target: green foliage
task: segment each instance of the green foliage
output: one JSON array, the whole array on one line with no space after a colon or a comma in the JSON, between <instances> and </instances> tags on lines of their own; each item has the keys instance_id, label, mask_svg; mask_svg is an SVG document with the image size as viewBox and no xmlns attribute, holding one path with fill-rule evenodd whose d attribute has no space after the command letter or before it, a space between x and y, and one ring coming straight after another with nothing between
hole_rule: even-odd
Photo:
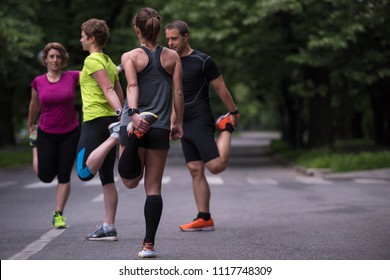
<instances>
[{"instance_id":1,"label":"green foliage","mask_svg":"<svg viewBox=\"0 0 390 280\"><path fill-rule=\"evenodd\" d=\"M1 149L0 152L0 168L22 166L27 164L31 164L32 160L32 152L30 147L29 147L22 149L18 148L18 149L13 148L9 149Z\"/></svg>"},{"instance_id":2,"label":"green foliage","mask_svg":"<svg viewBox=\"0 0 390 280\"><path fill-rule=\"evenodd\" d=\"M390 167L390 151L384 151L382 152L364 152L357 154L337 155L333 155L332 158L330 168L335 172L349 171L358 170L367 170L381 168L386 168Z\"/></svg>"},{"instance_id":3,"label":"green foliage","mask_svg":"<svg viewBox=\"0 0 390 280\"><path fill-rule=\"evenodd\" d=\"M35 23L36 15L35 6L36 8L36 1L31 1L29 4L24 1L14 1L4 0L0 5L0 42L0 76L1 82L10 86L16 86L20 81L19 77L13 74L18 72L23 73L26 69L22 66L26 59L30 59L35 57L34 48L41 40L43 33L41 28Z\"/></svg>"},{"instance_id":4,"label":"green foliage","mask_svg":"<svg viewBox=\"0 0 390 280\"><path fill-rule=\"evenodd\" d=\"M325 140L331 146L333 139L343 139L351 136L353 118L357 113L362 115L361 127L365 137L373 139L379 127L386 129L386 122L373 124L378 115L377 107L371 107L372 97L379 93L378 84L384 84L383 88L388 88L390 77L390 0L363 0L359 1L341 0L256 0L252 1L238 0L161 1L121 0L116 1L98 0L51 0L39 1L3 0L0 4L0 77L2 86L0 101L12 97L12 103L5 106L12 108L15 131L19 130L27 115L31 79L44 70L34 57L48 41L58 41L65 44L70 54L69 69L80 69L86 54L80 47L80 24L88 18L95 17L105 19L110 26L111 38L105 49L115 63L119 63L122 53L139 45L129 22L140 7L147 6L156 8L162 16L164 25L174 19L183 19L189 23L191 34L191 46L211 55L220 67L228 87L241 110L241 128L250 129L266 128L281 129L285 138L290 138L290 144L296 147L307 145L312 138L320 138L324 135L335 136ZM216 95L212 94L212 105L217 115L226 111ZM313 99L323 97L327 104L314 105ZM165 45L164 28L161 32L160 43ZM0 131L4 136L7 132L0 125Z\"/></svg>"},{"instance_id":5,"label":"green foliage","mask_svg":"<svg viewBox=\"0 0 390 280\"><path fill-rule=\"evenodd\" d=\"M355 139L353 140L338 142L334 148L326 148L310 149L306 150L302 149L294 150L286 142L279 140L274 140L271 144L271 148L274 154L278 154L283 158L291 162L309 169L329 169L333 172L344 172L362 170L366 170L390 167L390 150L376 147L369 141L361 139Z\"/></svg>"}]
</instances>

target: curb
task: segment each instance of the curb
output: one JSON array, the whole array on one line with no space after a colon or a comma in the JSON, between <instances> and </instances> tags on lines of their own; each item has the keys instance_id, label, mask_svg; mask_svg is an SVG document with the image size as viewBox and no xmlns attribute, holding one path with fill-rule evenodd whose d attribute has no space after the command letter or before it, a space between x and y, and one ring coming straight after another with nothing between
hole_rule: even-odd
<instances>
[{"instance_id":1,"label":"curb","mask_svg":"<svg viewBox=\"0 0 390 280\"><path fill-rule=\"evenodd\" d=\"M390 181L390 168L375 169L369 170L361 170L346 172L341 172L339 173L333 172L328 168L307 168L284 159L278 155L274 155L273 157L278 160L282 162L288 166L290 166L297 171L307 176L316 177L320 177L326 179L342 180L357 179L368 179L383 180Z\"/></svg>"}]
</instances>

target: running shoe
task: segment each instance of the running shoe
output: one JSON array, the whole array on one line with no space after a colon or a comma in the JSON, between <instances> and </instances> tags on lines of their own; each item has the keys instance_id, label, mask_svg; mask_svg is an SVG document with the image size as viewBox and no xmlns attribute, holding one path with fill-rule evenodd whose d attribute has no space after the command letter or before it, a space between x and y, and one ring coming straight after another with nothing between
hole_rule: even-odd
<instances>
[{"instance_id":1,"label":"running shoe","mask_svg":"<svg viewBox=\"0 0 390 280\"><path fill-rule=\"evenodd\" d=\"M92 241L116 241L118 240L117 236L117 232L115 228L113 226L112 228L108 230L102 225L98 226L95 231L91 233L86 236L86 239Z\"/></svg>"},{"instance_id":2,"label":"running shoe","mask_svg":"<svg viewBox=\"0 0 390 280\"><path fill-rule=\"evenodd\" d=\"M29 142L31 147L36 147L37 145L37 136L38 126L36 125L33 126L33 131L30 133L29 138Z\"/></svg>"},{"instance_id":3,"label":"running shoe","mask_svg":"<svg viewBox=\"0 0 390 280\"><path fill-rule=\"evenodd\" d=\"M214 229L214 223L212 218L211 218L208 220L207 221L202 218L196 218L193 222L186 224L180 226L180 230L185 232L200 231L213 231Z\"/></svg>"},{"instance_id":4,"label":"running shoe","mask_svg":"<svg viewBox=\"0 0 390 280\"><path fill-rule=\"evenodd\" d=\"M120 121L112 123L108 126L109 134L110 132L110 137L113 137L119 139L120 123Z\"/></svg>"},{"instance_id":5,"label":"running shoe","mask_svg":"<svg viewBox=\"0 0 390 280\"><path fill-rule=\"evenodd\" d=\"M54 227L58 229L66 228L66 218L58 211L54 211L53 214L52 222Z\"/></svg>"},{"instance_id":6,"label":"running shoe","mask_svg":"<svg viewBox=\"0 0 390 280\"><path fill-rule=\"evenodd\" d=\"M149 112L143 112L139 114L142 118L149 122L150 126L151 125L158 120L158 116L153 113ZM137 138L141 139L144 134L138 131L132 127L132 122L130 122L127 127L128 135L132 134L134 133L137 137Z\"/></svg>"},{"instance_id":7,"label":"running shoe","mask_svg":"<svg viewBox=\"0 0 390 280\"><path fill-rule=\"evenodd\" d=\"M154 251L154 247L153 243L148 243L144 242L142 246L142 249L139 251L138 256L142 258L155 258L156 256L157 255L155 249Z\"/></svg>"},{"instance_id":8,"label":"running shoe","mask_svg":"<svg viewBox=\"0 0 390 280\"><path fill-rule=\"evenodd\" d=\"M234 132L235 129L230 119L230 113L228 113L226 114L221 116L217 119L216 123L216 127L220 132L225 131ZM238 116L237 114L238 118L239 118L239 113Z\"/></svg>"}]
</instances>

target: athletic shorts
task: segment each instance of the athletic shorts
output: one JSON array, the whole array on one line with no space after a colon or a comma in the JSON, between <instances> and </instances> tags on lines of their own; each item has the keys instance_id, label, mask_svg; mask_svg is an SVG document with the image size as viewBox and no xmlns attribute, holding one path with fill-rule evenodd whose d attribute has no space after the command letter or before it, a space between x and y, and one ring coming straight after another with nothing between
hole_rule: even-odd
<instances>
[{"instance_id":1,"label":"athletic shorts","mask_svg":"<svg viewBox=\"0 0 390 280\"><path fill-rule=\"evenodd\" d=\"M149 149L154 149L169 150L170 146L170 131L165 129L151 127L147 133L143 135L139 142L139 146L137 147Z\"/></svg>"},{"instance_id":2,"label":"athletic shorts","mask_svg":"<svg viewBox=\"0 0 390 280\"><path fill-rule=\"evenodd\" d=\"M187 163L193 161L202 161L205 163L220 156L219 154L215 139L215 124L213 118L197 118L197 119L185 122L183 126L184 135L181 140L182 148L185 159Z\"/></svg>"}]
</instances>

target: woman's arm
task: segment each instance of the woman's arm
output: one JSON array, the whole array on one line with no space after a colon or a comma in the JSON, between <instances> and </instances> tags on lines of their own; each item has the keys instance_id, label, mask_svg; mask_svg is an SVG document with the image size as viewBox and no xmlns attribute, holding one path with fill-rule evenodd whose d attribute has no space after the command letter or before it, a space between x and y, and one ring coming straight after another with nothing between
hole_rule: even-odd
<instances>
[{"instance_id":1,"label":"woman's arm","mask_svg":"<svg viewBox=\"0 0 390 280\"><path fill-rule=\"evenodd\" d=\"M41 108L40 102L38 97L38 93L32 88L31 93L31 99L29 104L28 123L29 132L31 133L32 130L36 119L37 119L38 115L40 111L40 106Z\"/></svg>"},{"instance_id":2,"label":"woman's arm","mask_svg":"<svg viewBox=\"0 0 390 280\"><path fill-rule=\"evenodd\" d=\"M126 93L126 97L129 109L130 108L138 109L139 92L138 81L138 76L136 68L136 62L137 53L133 50L122 55L121 62L124 69L127 82ZM142 132L147 130L149 127L149 123L143 119L136 112L130 117L133 124L133 127L137 129Z\"/></svg>"},{"instance_id":3,"label":"woman's arm","mask_svg":"<svg viewBox=\"0 0 390 280\"><path fill-rule=\"evenodd\" d=\"M103 92L105 97L107 100L109 104L115 112L119 109L121 112L123 101L123 91L122 94L121 98L120 96L120 92L119 94L115 91L118 90L118 85L113 85L117 88L115 88L112 86L107 74L105 70L99 70L93 73L93 75L94 79L96 80Z\"/></svg>"}]
</instances>

